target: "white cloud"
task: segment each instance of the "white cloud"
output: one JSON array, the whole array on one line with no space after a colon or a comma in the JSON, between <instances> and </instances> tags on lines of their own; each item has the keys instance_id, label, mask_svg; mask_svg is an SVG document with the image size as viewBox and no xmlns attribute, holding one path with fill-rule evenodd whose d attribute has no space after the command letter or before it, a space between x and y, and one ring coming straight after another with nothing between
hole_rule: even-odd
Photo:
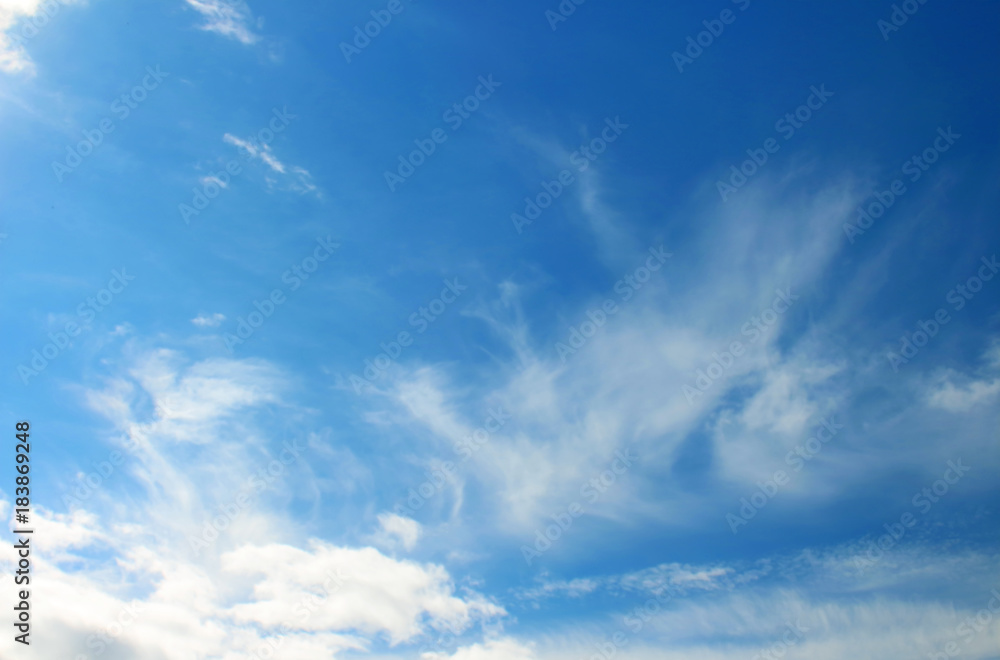
<instances>
[{"instance_id":1,"label":"white cloud","mask_svg":"<svg viewBox=\"0 0 1000 660\"><path fill-rule=\"evenodd\" d=\"M1000 378L990 381L973 381L963 386L957 386L948 379L928 394L927 400L931 406L953 412L967 412L975 406L995 398L1000 391Z\"/></svg>"},{"instance_id":2,"label":"white cloud","mask_svg":"<svg viewBox=\"0 0 1000 660\"><path fill-rule=\"evenodd\" d=\"M369 638L384 632L393 645L408 641L421 633L428 624L431 628L464 630L475 620L503 615L503 609L481 598L462 599L455 596L449 575L442 567L392 559L371 548L352 548L338 547L313 540L307 549L278 545L243 547L222 557L222 565L225 571L264 576L253 584L253 603L235 605L231 611L237 621L275 628L292 619L296 628L308 631L354 631ZM317 604L307 618L298 604L309 602L308 595L330 576L339 579L327 592L325 601Z\"/></svg>"},{"instance_id":3,"label":"white cloud","mask_svg":"<svg viewBox=\"0 0 1000 660\"><path fill-rule=\"evenodd\" d=\"M82 3L82 0L50 0L46 3L42 0L0 0L0 70L10 73L33 73L34 67L25 47L51 21L58 15L65 5Z\"/></svg>"},{"instance_id":4,"label":"white cloud","mask_svg":"<svg viewBox=\"0 0 1000 660\"><path fill-rule=\"evenodd\" d=\"M223 141L236 147L241 150L250 158L257 159L266 165L271 171L285 176L277 177L265 175L265 180L268 190L282 190L295 192L301 195L312 193L318 197L322 197L309 171L299 166L288 166L276 157L270 145L260 143L255 140L245 140L227 132L223 137ZM203 182L214 177L203 177Z\"/></svg>"},{"instance_id":5,"label":"white cloud","mask_svg":"<svg viewBox=\"0 0 1000 660\"><path fill-rule=\"evenodd\" d=\"M457 649L455 653L451 655L444 653L429 652L421 655L421 660L536 660L538 656L536 656L533 649L511 638L502 638L487 641L482 644L477 644Z\"/></svg>"},{"instance_id":6,"label":"white cloud","mask_svg":"<svg viewBox=\"0 0 1000 660\"><path fill-rule=\"evenodd\" d=\"M252 158L258 158L267 165L274 171L281 173L285 173L285 166L275 157L269 145L247 141L226 132L223 137L224 141L237 147L243 150Z\"/></svg>"},{"instance_id":7,"label":"white cloud","mask_svg":"<svg viewBox=\"0 0 1000 660\"><path fill-rule=\"evenodd\" d=\"M205 21L201 29L217 33L249 45L257 42L260 37L252 31L251 27L254 23L252 12L246 2L242 0L186 0L187 4L204 16Z\"/></svg>"},{"instance_id":8,"label":"white cloud","mask_svg":"<svg viewBox=\"0 0 1000 660\"><path fill-rule=\"evenodd\" d=\"M416 545L422 531L419 523L414 520L391 513L386 512L378 515L378 520L380 528L373 538L373 542L382 547L392 549L399 545L408 551L412 550Z\"/></svg>"},{"instance_id":9,"label":"white cloud","mask_svg":"<svg viewBox=\"0 0 1000 660\"><path fill-rule=\"evenodd\" d=\"M195 325L199 327L217 327L225 320L226 316L218 312L210 315L201 314L190 321Z\"/></svg>"},{"instance_id":10,"label":"white cloud","mask_svg":"<svg viewBox=\"0 0 1000 660\"><path fill-rule=\"evenodd\" d=\"M216 176L212 175L203 177L199 181L204 186L210 183L214 184L218 186L223 189L228 188L228 183L223 181Z\"/></svg>"},{"instance_id":11,"label":"white cloud","mask_svg":"<svg viewBox=\"0 0 1000 660\"><path fill-rule=\"evenodd\" d=\"M974 378L951 369L942 372L935 377L924 395L929 405L953 413L968 412L978 405L988 402L1000 394L1000 377ZM988 374L1000 371L1000 340L994 339L983 355L985 366L983 370Z\"/></svg>"}]
</instances>

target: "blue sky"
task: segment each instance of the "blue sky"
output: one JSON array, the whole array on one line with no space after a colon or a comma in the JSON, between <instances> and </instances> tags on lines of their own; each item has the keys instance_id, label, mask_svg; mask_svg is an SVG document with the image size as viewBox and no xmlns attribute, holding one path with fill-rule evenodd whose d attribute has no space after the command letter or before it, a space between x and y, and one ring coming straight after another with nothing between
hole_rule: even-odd
<instances>
[{"instance_id":1,"label":"blue sky","mask_svg":"<svg viewBox=\"0 0 1000 660\"><path fill-rule=\"evenodd\" d=\"M320 4L187 0L149 2L0 0L0 176L4 425L32 424L34 655L44 658L403 658L479 660L814 658L1000 657L997 471L1000 386L998 82L998 7L979 2L701 3L510 2L494 5L403 0ZM0 513L12 515L14 476L0 484ZM27 651L5 634L2 656L23 657ZM5 543L0 566L8 575L16 555Z\"/></svg>"}]
</instances>

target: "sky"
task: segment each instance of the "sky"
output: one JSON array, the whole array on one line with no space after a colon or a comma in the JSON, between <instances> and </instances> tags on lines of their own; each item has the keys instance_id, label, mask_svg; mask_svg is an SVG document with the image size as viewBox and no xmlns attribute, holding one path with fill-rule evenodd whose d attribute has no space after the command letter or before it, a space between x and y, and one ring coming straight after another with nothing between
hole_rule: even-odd
<instances>
[{"instance_id":1,"label":"sky","mask_svg":"<svg viewBox=\"0 0 1000 660\"><path fill-rule=\"evenodd\" d=\"M0 336L4 351L0 421L10 436L30 427L30 583L16 583L21 535L10 530L0 548L1 657L53 660L355 660L640 660L1000 658L1000 291L999 6L985 2L682 2L378 0L316 3L225 0L0 0ZM19 530L14 446L2 456L0 514ZM18 641L13 608L28 602L31 635Z\"/></svg>"}]
</instances>

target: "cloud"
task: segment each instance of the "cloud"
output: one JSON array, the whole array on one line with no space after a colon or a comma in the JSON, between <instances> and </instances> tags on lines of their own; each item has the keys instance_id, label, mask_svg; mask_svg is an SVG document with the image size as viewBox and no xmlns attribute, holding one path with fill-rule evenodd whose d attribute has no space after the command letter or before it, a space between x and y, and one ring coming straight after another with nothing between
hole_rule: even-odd
<instances>
[{"instance_id":1,"label":"cloud","mask_svg":"<svg viewBox=\"0 0 1000 660\"><path fill-rule=\"evenodd\" d=\"M377 545L391 549L399 545L408 551L415 547L422 531L420 524L413 520L393 513L386 512L378 515L378 520L380 528L372 539Z\"/></svg>"},{"instance_id":2,"label":"cloud","mask_svg":"<svg viewBox=\"0 0 1000 660\"><path fill-rule=\"evenodd\" d=\"M768 557L752 562L706 565L665 564L621 575L576 578L598 586L583 593L566 593L568 597L590 599L578 608L611 597L615 611L602 611L600 618L582 625L577 620L546 626L546 633L531 641L536 657L555 660L611 655L628 660L667 658L674 660L724 660L754 657L768 649L775 649L774 657L832 660L852 656L898 658L925 657L956 642L970 658L993 658L998 627L992 623L972 636L960 634L962 622L981 613L995 595L996 581L983 583L980 576L994 573L995 555L974 550L916 544L894 549L892 555L861 577L853 568L853 559L863 551L859 542L829 548L804 550L796 554Z\"/></svg>"},{"instance_id":3,"label":"cloud","mask_svg":"<svg viewBox=\"0 0 1000 660\"><path fill-rule=\"evenodd\" d=\"M979 405L990 401L1000 394L1000 377L991 378L989 377L977 379L950 369L939 374L928 388L925 397L930 406L954 413L967 412ZM984 352L983 359L986 365L984 371L988 373L1000 371L1000 341L994 339L989 348Z\"/></svg>"},{"instance_id":4,"label":"cloud","mask_svg":"<svg viewBox=\"0 0 1000 660\"><path fill-rule=\"evenodd\" d=\"M201 314L190 321L195 325L199 327L217 327L225 320L226 316L218 312L210 315Z\"/></svg>"},{"instance_id":5,"label":"cloud","mask_svg":"<svg viewBox=\"0 0 1000 660\"><path fill-rule=\"evenodd\" d=\"M989 381L973 381L963 386L957 386L949 380L946 380L928 394L927 400L931 406L953 412L967 412L975 406L995 398L1000 391L1000 378Z\"/></svg>"},{"instance_id":6,"label":"cloud","mask_svg":"<svg viewBox=\"0 0 1000 660\"><path fill-rule=\"evenodd\" d=\"M476 644L458 649L451 655L444 653L431 652L421 654L421 660L536 660L537 658L532 648L521 643L511 638L503 638L488 641L482 644Z\"/></svg>"},{"instance_id":7,"label":"cloud","mask_svg":"<svg viewBox=\"0 0 1000 660\"><path fill-rule=\"evenodd\" d=\"M50 0L46 2L42 0L0 0L0 70L9 73L33 73L34 65L24 47L61 11L64 6L72 4L81 4L83 0Z\"/></svg>"},{"instance_id":8,"label":"cloud","mask_svg":"<svg viewBox=\"0 0 1000 660\"><path fill-rule=\"evenodd\" d=\"M285 173L286 169L284 165L275 157L269 145L252 142L241 139L231 134L227 133L223 137L224 141L237 147L243 150L252 158L257 158L269 166L274 172Z\"/></svg>"},{"instance_id":9,"label":"cloud","mask_svg":"<svg viewBox=\"0 0 1000 660\"><path fill-rule=\"evenodd\" d=\"M397 560L385 556L373 548L345 548L311 540L308 549L279 545L243 547L222 557L222 569L231 572L263 575L253 585L253 603L237 604L231 611L236 621L256 624L268 628L277 628L294 616L302 620L294 623L294 627L308 631L354 631L369 638L384 632L393 645L410 640L421 633L428 625L433 628L463 630L475 620L503 615L503 609L482 598L463 599L454 596L452 583L446 571L440 566ZM328 589L327 597L306 618L296 605L308 601L307 596L332 573L337 587Z\"/></svg>"},{"instance_id":10,"label":"cloud","mask_svg":"<svg viewBox=\"0 0 1000 660\"><path fill-rule=\"evenodd\" d=\"M205 21L200 29L217 33L247 45L255 44L261 38L250 29L254 22L252 13L247 3L242 0L186 0L187 4L196 10L204 17Z\"/></svg>"},{"instance_id":11,"label":"cloud","mask_svg":"<svg viewBox=\"0 0 1000 660\"><path fill-rule=\"evenodd\" d=\"M256 360L191 359L175 350L137 350L134 343L126 347L126 368L114 372L99 389L82 389L82 400L135 442L111 439L127 460L99 479L64 485L73 495L64 513L38 506L33 511L38 552L33 558L33 576L39 583L32 591L36 626L53 633L31 641L39 657L74 657L86 651L106 652L107 656L154 660L207 656L234 660L277 649L287 657L329 660L348 650L367 650L376 644L402 645L437 630L463 631L506 615L502 606L467 588L458 589L448 571L440 565L395 559L369 546L338 543L299 532L285 505L309 477L305 459L311 442L329 442L312 433L304 445L272 440L256 414L281 403L286 378L272 365ZM414 522L387 515L381 519L383 530L411 548L420 530ZM302 457L275 472L282 446L295 446ZM12 635L0 639L0 656L15 655ZM266 486L266 499L246 490L257 478ZM17 561L11 543L0 548L0 561ZM9 501L0 496L0 513L10 513ZM193 537L209 539L198 547L190 543Z\"/></svg>"},{"instance_id":12,"label":"cloud","mask_svg":"<svg viewBox=\"0 0 1000 660\"><path fill-rule=\"evenodd\" d=\"M704 518L704 506L718 494L708 492L700 503L661 475L671 474L689 437L727 415L726 442L717 444L710 464L715 476L734 484L762 477L759 469L772 466L775 457L843 392L835 377L847 368L810 338L785 332L791 316L808 303L797 302L754 335L745 328L775 304L778 289L805 299L819 283L837 250L840 223L862 194L843 180L811 196L787 195L782 185L759 185L756 192L721 208L716 205L691 225L700 228L685 253L666 246L675 255L637 289L624 283L651 258L648 249L610 260L606 286L568 309L550 309L551 322L527 323L521 308L531 304L534 282L502 282L496 299L468 312L493 333L481 349L497 358L457 383L447 365L425 364L403 365L387 377L386 396L411 418L399 422L426 443L417 449L434 454L466 436L490 407L501 405L513 418L468 461L469 477L487 492L496 493L495 528L522 535L581 496L581 486L605 470L617 452L633 448L643 459L587 512L612 523L649 517L676 522ZM688 402L683 389L738 339L745 349L706 390ZM571 342L568 327L578 327L609 298L618 310L570 354L560 355L555 344ZM726 450L750 435L761 449L745 462Z\"/></svg>"},{"instance_id":13,"label":"cloud","mask_svg":"<svg viewBox=\"0 0 1000 660\"><path fill-rule=\"evenodd\" d=\"M313 181L312 175L304 168L297 166L288 167L274 155L270 145L260 143L255 140L245 140L226 132L223 137L223 141L235 146L244 152L247 157L259 160L263 163L273 172L283 175L284 184L280 183L279 179L271 176L264 176L269 191L274 189L291 191L303 195L314 193L317 197L321 197L319 190ZM213 179L214 177L206 177L201 180Z\"/></svg>"}]
</instances>

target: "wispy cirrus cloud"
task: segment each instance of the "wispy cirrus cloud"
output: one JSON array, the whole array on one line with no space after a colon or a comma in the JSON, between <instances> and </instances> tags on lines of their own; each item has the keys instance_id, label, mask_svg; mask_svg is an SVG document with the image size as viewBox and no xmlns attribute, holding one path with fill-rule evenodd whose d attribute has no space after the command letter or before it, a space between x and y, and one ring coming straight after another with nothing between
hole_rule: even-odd
<instances>
[{"instance_id":1,"label":"wispy cirrus cloud","mask_svg":"<svg viewBox=\"0 0 1000 660\"><path fill-rule=\"evenodd\" d=\"M259 35L253 32L252 27L260 27L261 19L255 20L248 4L242 0L186 0L187 4L200 13L204 18L204 22L199 28L207 31L214 32L248 45L254 44L261 39Z\"/></svg>"}]
</instances>

